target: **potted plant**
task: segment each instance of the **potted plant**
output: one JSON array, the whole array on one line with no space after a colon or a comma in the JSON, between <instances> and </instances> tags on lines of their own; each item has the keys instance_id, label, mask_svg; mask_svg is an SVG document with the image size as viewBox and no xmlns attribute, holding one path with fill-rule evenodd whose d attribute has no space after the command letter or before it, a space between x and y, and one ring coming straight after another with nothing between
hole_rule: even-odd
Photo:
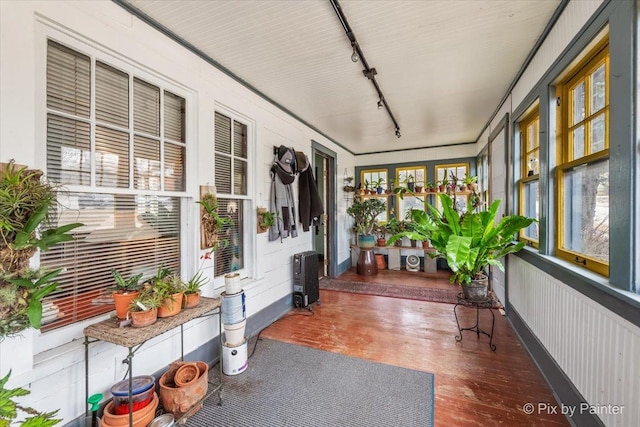
<instances>
[{"instance_id":1,"label":"potted plant","mask_svg":"<svg viewBox=\"0 0 640 427\"><path fill-rule=\"evenodd\" d=\"M26 396L30 394L29 390L22 388L9 389L5 387L11 375L11 369L0 381L0 426L18 425L11 422L18 417L18 412L24 412L20 415L20 419L26 416L20 423L21 426L38 427L50 427L60 423L63 419L56 419L58 410L50 412L41 412L33 408L25 406L14 401L15 398Z\"/></svg>"},{"instance_id":2,"label":"potted plant","mask_svg":"<svg viewBox=\"0 0 640 427\"><path fill-rule=\"evenodd\" d=\"M132 300L128 308L129 312L128 314L132 322L132 326L137 328L148 326L156 322L158 317L158 309L162 304L162 296L152 287L147 287L139 295Z\"/></svg>"},{"instance_id":3,"label":"potted plant","mask_svg":"<svg viewBox=\"0 0 640 427\"><path fill-rule=\"evenodd\" d=\"M379 178L378 180L374 181L372 185L375 190L377 193L378 194L382 194L384 189L383 186L385 182L384 178Z\"/></svg>"},{"instance_id":4,"label":"potted plant","mask_svg":"<svg viewBox=\"0 0 640 427\"><path fill-rule=\"evenodd\" d=\"M448 171L449 170L445 169L443 178L439 185L439 192L443 193L447 190L447 186L449 185L448 175Z\"/></svg>"},{"instance_id":5,"label":"potted plant","mask_svg":"<svg viewBox=\"0 0 640 427\"><path fill-rule=\"evenodd\" d=\"M395 216L391 216L389 220L386 225L386 229L389 234L394 235L402 232L406 230L406 225L404 221L398 220ZM401 239L392 241L387 241L387 244L393 244L396 246L401 246Z\"/></svg>"},{"instance_id":6,"label":"potted plant","mask_svg":"<svg viewBox=\"0 0 640 427\"><path fill-rule=\"evenodd\" d=\"M476 182L477 182L477 176L467 176L469 175L465 176L464 181L463 181L469 191L470 191L474 190Z\"/></svg>"},{"instance_id":7,"label":"potted plant","mask_svg":"<svg viewBox=\"0 0 640 427\"><path fill-rule=\"evenodd\" d=\"M374 227L374 232L376 235L377 240L376 241L376 246L378 246L382 247L386 246L386 233L387 229L386 224L378 223L376 223Z\"/></svg>"},{"instance_id":8,"label":"potted plant","mask_svg":"<svg viewBox=\"0 0 640 427\"><path fill-rule=\"evenodd\" d=\"M183 303L185 308L192 308L198 305L200 300L201 289L204 285L208 283L209 279L204 277L203 276L201 271L199 271L185 284L184 293L185 297Z\"/></svg>"},{"instance_id":9,"label":"potted plant","mask_svg":"<svg viewBox=\"0 0 640 427\"><path fill-rule=\"evenodd\" d=\"M0 337L13 336L30 327L40 329L42 320L42 300L57 289L57 283L53 280L63 269L51 271L34 270L29 267L30 258L39 250L43 252L57 244L73 240L73 236L68 233L84 224L76 223L54 227L47 225L53 223L50 213L57 204L56 192L57 188L45 180L41 171L18 167L12 162L0 166Z\"/></svg>"},{"instance_id":10,"label":"potted plant","mask_svg":"<svg viewBox=\"0 0 640 427\"><path fill-rule=\"evenodd\" d=\"M229 244L227 240L219 240L218 232L225 226L233 225L233 221L229 218L218 213L219 204L216 196L211 193L205 193L197 203L202 206L201 215L202 230L204 242L204 247L211 247L213 251L221 247L225 247Z\"/></svg>"},{"instance_id":11,"label":"potted plant","mask_svg":"<svg viewBox=\"0 0 640 427\"><path fill-rule=\"evenodd\" d=\"M356 200L347 210L347 214L351 216L355 219L355 225L358 236L358 246L365 248L369 248L375 246L375 238L373 234L373 230L376 223L376 218L378 215L386 210L386 204L379 198L369 198L362 201Z\"/></svg>"},{"instance_id":12,"label":"potted plant","mask_svg":"<svg viewBox=\"0 0 640 427\"><path fill-rule=\"evenodd\" d=\"M420 181L415 184L415 193L421 193L424 187L424 182Z\"/></svg>"},{"instance_id":13,"label":"potted plant","mask_svg":"<svg viewBox=\"0 0 640 427\"><path fill-rule=\"evenodd\" d=\"M427 184L427 188L428 192L433 193L437 192L436 191L436 185L432 182L428 182Z\"/></svg>"},{"instance_id":14,"label":"potted plant","mask_svg":"<svg viewBox=\"0 0 640 427\"><path fill-rule=\"evenodd\" d=\"M462 285L465 298L473 300L487 300L488 279L485 273L488 266L494 266L504 271L504 267L499 260L508 254L521 250L526 242L514 243L513 238L520 230L529 226L536 219L515 215L504 216L498 224L494 223L500 200L495 200L487 211L475 211L476 206L469 203L466 213L461 215L456 211L452 198L445 194L439 194L443 210L442 214L434 207L428 204L429 213L419 210L412 210L413 230L399 233L391 237L388 241L393 242L404 236L419 240L430 240L432 246L436 251L429 256L445 259L453 273L450 279L451 283Z\"/></svg>"},{"instance_id":15,"label":"potted plant","mask_svg":"<svg viewBox=\"0 0 640 427\"><path fill-rule=\"evenodd\" d=\"M158 317L169 317L178 314L181 309L183 296L185 285L181 278L177 275L172 273L168 268L163 267L159 267L158 271L155 277L151 280L153 289L161 297L162 303L158 310Z\"/></svg>"},{"instance_id":16,"label":"potted plant","mask_svg":"<svg viewBox=\"0 0 640 427\"><path fill-rule=\"evenodd\" d=\"M272 226L276 223L278 216L277 212L273 212L269 211L265 208L258 208L258 234L266 231Z\"/></svg>"},{"instance_id":17,"label":"potted plant","mask_svg":"<svg viewBox=\"0 0 640 427\"><path fill-rule=\"evenodd\" d=\"M343 191L348 193L356 191L352 184L354 180L354 177L352 176L348 176L344 178L344 182L345 184L343 187Z\"/></svg>"},{"instance_id":18,"label":"potted plant","mask_svg":"<svg viewBox=\"0 0 640 427\"><path fill-rule=\"evenodd\" d=\"M133 299L139 296L142 285L140 281L144 273L137 274L126 279L116 270L112 268L111 272L116 284L108 289L111 290L118 319L122 320L126 319L129 308Z\"/></svg>"},{"instance_id":19,"label":"potted plant","mask_svg":"<svg viewBox=\"0 0 640 427\"><path fill-rule=\"evenodd\" d=\"M411 174L409 174L406 178L404 182L408 191L413 192L415 191L415 179L413 175Z\"/></svg>"}]
</instances>

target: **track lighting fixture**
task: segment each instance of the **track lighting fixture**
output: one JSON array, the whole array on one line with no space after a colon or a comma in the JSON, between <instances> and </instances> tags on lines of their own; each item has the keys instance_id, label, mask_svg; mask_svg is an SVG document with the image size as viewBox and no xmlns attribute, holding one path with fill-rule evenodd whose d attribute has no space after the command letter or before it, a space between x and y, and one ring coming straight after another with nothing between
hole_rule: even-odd
<instances>
[{"instance_id":1,"label":"track lighting fixture","mask_svg":"<svg viewBox=\"0 0 640 427\"><path fill-rule=\"evenodd\" d=\"M379 97L377 108L380 110L385 108L394 126L396 138L401 138L400 128L392 113L387 101L383 95L380 87L375 78L377 72L375 68L369 66L359 44L356 39L355 35L351 29L346 17L337 0L330 0L336 14L351 44L353 51L350 59L354 62L362 61L363 73L366 78L371 81Z\"/></svg>"},{"instance_id":2,"label":"track lighting fixture","mask_svg":"<svg viewBox=\"0 0 640 427\"><path fill-rule=\"evenodd\" d=\"M356 46L355 42L352 43L353 51L351 56L351 60L355 63L356 62L358 62L359 58L358 54L356 50Z\"/></svg>"}]
</instances>

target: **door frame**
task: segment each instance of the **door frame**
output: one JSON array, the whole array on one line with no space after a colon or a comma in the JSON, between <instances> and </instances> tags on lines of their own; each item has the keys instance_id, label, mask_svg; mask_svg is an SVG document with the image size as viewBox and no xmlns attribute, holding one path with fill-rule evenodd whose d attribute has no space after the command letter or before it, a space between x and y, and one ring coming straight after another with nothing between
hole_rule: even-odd
<instances>
[{"instance_id":1,"label":"door frame","mask_svg":"<svg viewBox=\"0 0 640 427\"><path fill-rule=\"evenodd\" d=\"M315 163L316 153L327 160L327 177L326 200L323 200L324 206L324 212L327 216L329 223L324 225L327 229L327 253L329 260L328 277L336 277L337 267L337 262L336 258L337 250L337 225L335 217L336 207L336 190L337 186L336 169L337 153L324 146L316 141L311 140L312 146L312 151L313 167L316 167ZM313 243L315 251L317 251L315 238Z\"/></svg>"}]
</instances>

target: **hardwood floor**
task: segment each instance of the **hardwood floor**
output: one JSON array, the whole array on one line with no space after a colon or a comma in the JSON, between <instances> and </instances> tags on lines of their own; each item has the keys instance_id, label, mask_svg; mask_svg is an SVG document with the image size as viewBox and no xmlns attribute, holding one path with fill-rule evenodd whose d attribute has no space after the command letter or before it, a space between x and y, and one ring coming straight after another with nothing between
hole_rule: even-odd
<instances>
[{"instance_id":1,"label":"hardwood floor","mask_svg":"<svg viewBox=\"0 0 640 427\"><path fill-rule=\"evenodd\" d=\"M555 400L541 375L503 316L495 309L496 321L493 341L497 348L496 353L490 350L487 337L481 335L479 340L473 332L465 331L461 343L453 339L458 334L452 304L409 300L325 290L320 291L321 306L313 305L313 311L295 309L263 331L260 336L287 342L435 374L435 426L554 426L569 425L564 416L551 414L525 415L522 408L525 403L547 402L555 405ZM463 328L475 324L475 309L459 307L458 314ZM489 330L490 314L487 310L481 310L480 327Z\"/></svg>"}]
</instances>

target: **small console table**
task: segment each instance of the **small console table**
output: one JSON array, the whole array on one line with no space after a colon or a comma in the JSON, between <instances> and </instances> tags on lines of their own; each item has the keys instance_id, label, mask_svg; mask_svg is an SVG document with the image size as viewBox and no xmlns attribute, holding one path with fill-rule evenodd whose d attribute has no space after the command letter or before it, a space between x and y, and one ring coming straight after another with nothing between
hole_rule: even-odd
<instances>
[{"instance_id":1,"label":"small console table","mask_svg":"<svg viewBox=\"0 0 640 427\"><path fill-rule=\"evenodd\" d=\"M462 331L469 331L476 332L478 339L481 333L489 337L489 346L492 351L496 352L496 346L492 343L492 339L495 323L495 316L493 312L493 300L490 298L481 301L469 300L465 298L463 293L458 293L457 298L458 300L454 307L454 313L459 333L455 338L457 342L462 341ZM475 307L476 311L476 321L474 326L466 328L461 328L458 317L457 310L458 306ZM490 332L486 332L479 327L479 312L481 308L488 309L491 314L492 320Z\"/></svg>"},{"instance_id":2,"label":"small console table","mask_svg":"<svg viewBox=\"0 0 640 427\"><path fill-rule=\"evenodd\" d=\"M133 403L131 397L133 368L132 364L135 353L149 340L179 326L180 330L181 350L181 360L184 359L183 325L189 321L197 318L214 315L219 315L220 360L222 356L222 338L221 309L221 299L201 297L200 302L195 308L184 309L177 315L165 318L159 318L155 324L141 328L134 328L130 326L120 327L120 321L116 318L112 318L90 325L84 329L85 363L85 402L89 396L89 344L100 341L107 342L128 348L128 356L122 361L128 365L127 374L129 382L129 426L133 426ZM220 404L222 400L222 380L223 376L222 359L219 363L219 374L220 382L209 389L206 395L199 403L217 390ZM190 414L189 410L176 422L181 424Z\"/></svg>"}]
</instances>

